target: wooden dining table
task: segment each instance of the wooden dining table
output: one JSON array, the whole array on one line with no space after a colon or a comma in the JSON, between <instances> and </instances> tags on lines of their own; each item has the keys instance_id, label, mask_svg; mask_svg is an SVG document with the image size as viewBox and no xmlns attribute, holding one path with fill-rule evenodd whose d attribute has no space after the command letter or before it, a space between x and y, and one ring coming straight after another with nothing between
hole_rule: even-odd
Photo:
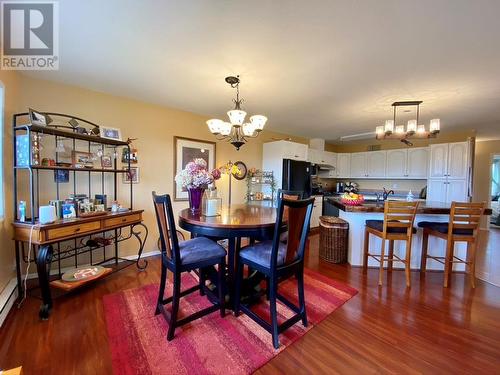
<instances>
[{"instance_id":1,"label":"wooden dining table","mask_svg":"<svg viewBox=\"0 0 500 375\"><path fill-rule=\"evenodd\" d=\"M251 241L272 239L275 231L276 215L276 208L272 207L249 204L233 204L230 206L226 206L221 209L220 215L216 216L205 216L198 212L193 212L189 209L182 210L179 214L179 227L191 233L191 237L202 236L210 237L215 240L227 239L228 243L227 249L228 253L228 268L227 285L230 298L230 305L233 306L235 287L235 258L241 246L241 238L250 238ZM247 277L247 284L254 284L261 281L255 276L252 281Z\"/></svg>"}]
</instances>

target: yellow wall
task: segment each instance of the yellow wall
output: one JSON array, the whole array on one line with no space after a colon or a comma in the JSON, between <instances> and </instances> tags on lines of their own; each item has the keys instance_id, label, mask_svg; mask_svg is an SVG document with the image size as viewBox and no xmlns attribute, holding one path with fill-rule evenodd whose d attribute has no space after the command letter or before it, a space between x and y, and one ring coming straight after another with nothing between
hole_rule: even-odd
<instances>
[{"instance_id":1,"label":"yellow wall","mask_svg":"<svg viewBox=\"0 0 500 375\"><path fill-rule=\"evenodd\" d=\"M140 183L134 186L134 207L145 209L145 223L151 232L144 251L156 250L157 230L151 200L151 191L173 194L173 136L179 136L214 141L214 136L210 134L205 123L208 117L124 98L48 81L34 79L25 75L7 74L19 82L19 95L9 97L9 104L15 103L15 108L9 107L6 129L10 129L10 113L15 112L24 112L30 107L41 111L56 112L71 114L99 124L120 128L123 138L139 138L133 144L139 150ZM267 131L263 131L259 137L251 140L238 151L227 142L217 142L216 155L218 167L229 161L242 160L247 166L260 168L262 163L262 143L277 138L286 138L290 136ZM12 277L13 247L9 232L3 229L1 240L5 244L0 253L0 291L7 280ZM9 136L4 142L6 156L4 169L8 174L5 180L7 192L11 190L12 181L11 174L12 165L11 148L11 140ZM232 203L243 203L246 190L246 182L233 180L232 189ZM216 184L226 201L228 194L227 190L228 182L226 176ZM132 239L120 254L124 256L137 253ZM49 190L41 193L41 202L50 199L54 199ZM187 202L175 202L175 210L187 207ZM11 211L3 222L10 231ZM309 143L305 138L293 137L294 142ZM11 194L6 195L7 208L11 208ZM42 144L48 149L47 141L42 140ZM127 185L118 184L122 189ZM0 79L4 82L4 73ZM224 114L224 107L219 111Z\"/></svg>"},{"instance_id":2,"label":"yellow wall","mask_svg":"<svg viewBox=\"0 0 500 375\"><path fill-rule=\"evenodd\" d=\"M14 247L11 238L12 200L12 147L11 136L12 138L11 122L12 114L16 112L17 108L16 106L18 98L18 74L11 71L4 71L0 70L0 80L4 88L3 139L3 163L2 170L3 174L4 208L4 216L0 221L0 294L8 282L14 275L15 264L14 259Z\"/></svg>"}]
</instances>

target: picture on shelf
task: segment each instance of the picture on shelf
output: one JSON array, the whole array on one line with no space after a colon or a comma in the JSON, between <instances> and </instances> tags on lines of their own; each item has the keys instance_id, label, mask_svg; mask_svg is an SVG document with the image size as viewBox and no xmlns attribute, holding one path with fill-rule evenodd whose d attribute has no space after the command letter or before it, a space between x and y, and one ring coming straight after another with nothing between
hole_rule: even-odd
<instances>
[{"instance_id":1,"label":"picture on shelf","mask_svg":"<svg viewBox=\"0 0 500 375\"><path fill-rule=\"evenodd\" d=\"M68 183L69 181L69 170L54 170L54 182L59 183Z\"/></svg>"},{"instance_id":2,"label":"picture on shelf","mask_svg":"<svg viewBox=\"0 0 500 375\"><path fill-rule=\"evenodd\" d=\"M113 164L111 155L103 155L101 158L101 167L104 168L112 168L113 166Z\"/></svg>"},{"instance_id":3,"label":"picture on shelf","mask_svg":"<svg viewBox=\"0 0 500 375\"><path fill-rule=\"evenodd\" d=\"M130 158L130 162L131 164L135 164L138 162L138 158L137 153L138 155L138 150L136 149L130 149L130 154L128 148L123 148L122 155L122 163L123 163L127 164Z\"/></svg>"},{"instance_id":4,"label":"picture on shelf","mask_svg":"<svg viewBox=\"0 0 500 375\"><path fill-rule=\"evenodd\" d=\"M122 179L123 183L139 183L139 167L130 167L130 169L128 172L124 173ZM123 170L128 170L128 168L123 166Z\"/></svg>"},{"instance_id":5,"label":"picture on shelf","mask_svg":"<svg viewBox=\"0 0 500 375\"><path fill-rule=\"evenodd\" d=\"M72 151L72 159L73 167L78 168L93 168L94 166L93 161L93 157L92 153L88 152L76 151Z\"/></svg>"},{"instance_id":6,"label":"picture on shelf","mask_svg":"<svg viewBox=\"0 0 500 375\"><path fill-rule=\"evenodd\" d=\"M46 116L42 113L29 108L29 114L30 122L32 125L45 126L47 125L47 120Z\"/></svg>"},{"instance_id":7,"label":"picture on shelf","mask_svg":"<svg viewBox=\"0 0 500 375\"><path fill-rule=\"evenodd\" d=\"M115 128L100 126L100 137L103 138L117 140L122 141L121 130L117 128Z\"/></svg>"}]
</instances>

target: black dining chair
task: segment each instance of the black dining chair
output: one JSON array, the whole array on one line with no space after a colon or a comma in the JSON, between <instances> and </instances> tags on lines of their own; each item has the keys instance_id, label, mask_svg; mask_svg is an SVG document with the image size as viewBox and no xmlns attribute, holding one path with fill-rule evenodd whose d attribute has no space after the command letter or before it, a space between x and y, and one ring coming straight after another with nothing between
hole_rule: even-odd
<instances>
[{"instance_id":1,"label":"black dining chair","mask_svg":"<svg viewBox=\"0 0 500 375\"><path fill-rule=\"evenodd\" d=\"M290 190L278 189L277 196L278 199L286 198L289 199L295 199L294 197L296 197L296 199L302 199L304 197L304 193L303 191L295 190Z\"/></svg>"},{"instance_id":2,"label":"black dining chair","mask_svg":"<svg viewBox=\"0 0 500 375\"><path fill-rule=\"evenodd\" d=\"M314 198L302 200L292 200L284 198L278 200L277 217L273 240L264 241L256 244L247 246L241 249L236 259L236 278L235 315L239 314L240 310L272 334L273 346L277 349L279 345L279 334L302 319L302 325L307 326L307 318L304 291L304 260L306 243L309 231L310 220L314 202ZM269 292L271 324L266 321L250 309L248 305L242 304L240 300L244 265L263 274L269 281ZM278 292L278 283L293 276L297 277L299 306L295 305ZM278 325L277 316L277 299L296 313L293 317ZM280 241L280 230L284 223L284 216L285 208L288 212L288 241L284 243Z\"/></svg>"},{"instance_id":3,"label":"black dining chair","mask_svg":"<svg viewBox=\"0 0 500 375\"><path fill-rule=\"evenodd\" d=\"M170 236L170 233L176 233L176 229L170 195L157 195L153 192L153 201L160 235L161 253L161 277L155 315L162 313L169 325L167 337L168 342L173 339L176 328L220 309L220 316L225 317L225 304L224 283L226 250L214 241L204 237L198 237L179 243L177 235ZM218 265L218 280L217 284L218 297L212 291L204 285L204 280L200 276L200 282L196 285L181 292L181 273L187 272ZM202 295L207 294L212 300L217 302L210 306L178 320L178 314L180 298L198 290ZM173 296L166 298L164 296L165 286L167 277L167 269L173 273ZM172 302L171 314L165 309L164 305Z\"/></svg>"}]
</instances>

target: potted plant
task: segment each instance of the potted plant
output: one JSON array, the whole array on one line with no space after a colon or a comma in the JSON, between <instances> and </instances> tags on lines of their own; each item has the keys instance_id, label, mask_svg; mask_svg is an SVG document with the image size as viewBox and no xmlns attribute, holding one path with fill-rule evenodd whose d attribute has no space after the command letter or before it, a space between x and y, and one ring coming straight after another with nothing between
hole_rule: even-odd
<instances>
[{"instance_id":1,"label":"potted plant","mask_svg":"<svg viewBox=\"0 0 500 375\"><path fill-rule=\"evenodd\" d=\"M220 172L217 168L210 172L207 169L207 164L205 160L201 158L197 158L188 163L184 169L180 173L175 176L175 182L188 190L189 203L190 209L194 212L200 211L201 199L206 188L221 176Z\"/></svg>"}]
</instances>

